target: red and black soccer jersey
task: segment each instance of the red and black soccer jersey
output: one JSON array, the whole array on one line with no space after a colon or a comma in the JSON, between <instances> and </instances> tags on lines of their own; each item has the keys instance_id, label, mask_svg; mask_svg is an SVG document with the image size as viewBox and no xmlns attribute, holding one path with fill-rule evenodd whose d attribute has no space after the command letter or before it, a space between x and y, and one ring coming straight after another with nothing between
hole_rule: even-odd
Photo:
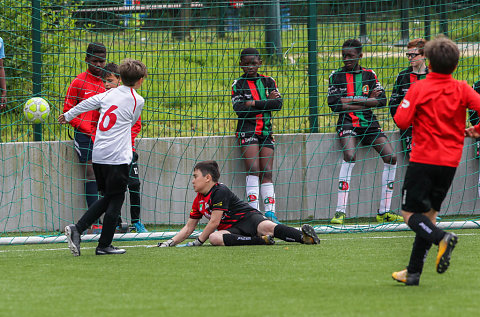
<instances>
[{"instance_id":1,"label":"red and black soccer jersey","mask_svg":"<svg viewBox=\"0 0 480 317\"><path fill-rule=\"evenodd\" d=\"M410 66L399 73L396 79L390 100L389 101L389 106L392 117L394 117L398 107L408 91L410 85L421 79L425 79L428 72L428 68L426 69L426 73L422 74L414 73L412 67Z\"/></svg>"},{"instance_id":2,"label":"red and black soccer jersey","mask_svg":"<svg viewBox=\"0 0 480 317\"><path fill-rule=\"evenodd\" d=\"M364 97L366 100L374 89L381 90L381 95L376 99L380 102L378 107L382 107L386 106L386 97L384 89L378 80L374 70L364 68L354 71L346 71L343 67L332 72L329 78L328 99L328 104L332 111L339 113L339 118L337 124L337 129L370 128L380 128L380 125L372 111L369 109L359 111L349 112L343 111L343 107L341 102L341 98L356 97Z\"/></svg>"},{"instance_id":3,"label":"red and black soccer jersey","mask_svg":"<svg viewBox=\"0 0 480 317\"><path fill-rule=\"evenodd\" d=\"M220 223L217 229L222 230L227 229L231 227L246 216L247 214L256 211L252 207L245 202L241 200L225 185L221 183L216 183L209 192L209 193L205 195L198 193L193 203L191 212L190 213L190 218L197 219L201 219L203 215L209 220L213 210L220 210L224 212Z\"/></svg>"},{"instance_id":4,"label":"red and black soccer jersey","mask_svg":"<svg viewBox=\"0 0 480 317\"><path fill-rule=\"evenodd\" d=\"M272 135L271 112L281 110L283 102L281 98L277 99L267 99L267 96L274 90L278 90L274 78L258 74L259 77L252 78L248 78L244 75L233 82L232 87L232 100L233 108L239 118L236 129L237 133L253 133L259 135ZM250 107L245 106L245 101L255 100L255 107Z\"/></svg>"}]
</instances>

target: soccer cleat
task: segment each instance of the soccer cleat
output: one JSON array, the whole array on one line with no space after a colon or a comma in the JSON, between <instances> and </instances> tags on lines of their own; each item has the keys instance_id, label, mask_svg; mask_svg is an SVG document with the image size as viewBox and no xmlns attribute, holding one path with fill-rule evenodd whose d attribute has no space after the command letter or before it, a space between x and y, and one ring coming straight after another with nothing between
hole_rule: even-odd
<instances>
[{"instance_id":1,"label":"soccer cleat","mask_svg":"<svg viewBox=\"0 0 480 317\"><path fill-rule=\"evenodd\" d=\"M80 249L81 237L79 232L74 224L72 224L65 227L65 233L70 251L71 251L74 256L80 256Z\"/></svg>"},{"instance_id":2,"label":"soccer cleat","mask_svg":"<svg viewBox=\"0 0 480 317\"><path fill-rule=\"evenodd\" d=\"M331 219L331 223L334 224L340 224L340 225L344 223L345 215L345 213L343 212L336 212L334 217Z\"/></svg>"},{"instance_id":3,"label":"soccer cleat","mask_svg":"<svg viewBox=\"0 0 480 317\"><path fill-rule=\"evenodd\" d=\"M458 237L453 233L448 233L448 231L440 242L436 261L436 271L441 274L445 272L449 268L451 254L457 243Z\"/></svg>"},{"instance_id":4,"label":"soccer cleat","mask_svg":"<svg viewBox=\"0 0 480 317\"><path fill-rule=\"evenodd\" d=\"M136 222L132 224L134 228L134 231L138 233L148 233L148 231L143 224L139 221L137 222Z\"/></svg>"},{"instance_id":5,"label":"soccer cleat","mask_svg":"<svg viewBox=\"0 0 480 317\"><path fill-rule=\"evenodd\" d=\"M272 221L273 222L277 224L281 224L280 223L275 213L271 211L267 211L266 213L265 211L265 217Z\"/></svg>"},{"instance_id":6,"label":"soccer cleat","mask_svg":"<svg viewBox=\"0 0 480 317\"><path fill-rule=\"evenodd\" d=\"M381 223L394 222L403 222L405 218L390 211L383 214L377 214L376 218L377 222Z\"/></svg>"},{"instance_id":7,"label":"soccer cleat","mask_svg":"<svg viewBox=\"0 0 480 317\"><path fill-rule=\"evenodd\" d=\"M303 233L302 238L304 244L319 244L320 242L320 240L315 232L314 228L310 225L306 224L304 224L301 229L302 233Z\"/></svg>"},{"instance_id":8,"label":"soccer cleat","mask_svg":"<svg viewBox=\"0 0 480 317\"><path fill-rule=\"evenodd\" d=\"M103 248L97 247L95 253L97 255L102 255L119 254L123 254L127 251L123 249L120 249L111 245L110 246Z\"/></svg>"},{"instance_id":9,"label":"soccer cleat","mask_svg":"<svg viewBox=\"0 0 480 317\"><path fill-rule=\"evenodd\" d=\"M403 283L408 286L419 285L420 275L420 273L408 273L407 268L403 270L398 272L393 272L392 274L392 278L397 281Z\"/></svg>"},{"instance_id":10,"label":"soccer cleat","mask_svg":"<svg viewBox=\"0 0 480 317\"><path fill-rule=\"evenodd\" d=\"M265 241L266 246L267 245L271 245L275 244L275 241L273 236L269 235L265 235L263 236L260 237Z\"/></svg>"}]
</instances>

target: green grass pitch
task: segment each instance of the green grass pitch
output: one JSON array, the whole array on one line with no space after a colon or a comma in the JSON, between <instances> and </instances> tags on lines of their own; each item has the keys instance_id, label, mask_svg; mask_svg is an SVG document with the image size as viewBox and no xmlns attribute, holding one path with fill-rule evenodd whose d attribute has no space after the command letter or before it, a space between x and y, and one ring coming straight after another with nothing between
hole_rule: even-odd
<instances>
[{"instance_id":1,"label":"green grass pitch","mask_svg":"<svg viewBox=\"0 0 480 317\"><path fill-rule=\"evenodd\" d=\"M475 316L479 314L480 282L480 269L478 265L480 238L480 230L458 230L459 242L453 253L450 270L441 275L434 272L437 247L433 247L428 257L419 287L407 287L391 279L392 271L401 269L407 264L413 239L413 232L320 235L321 244L316 246L301 245L279 241L273 246L170 248L144 248L154 242L116 242L115 245L127 247L127 254L116 256L94 256L94 243L82 243L82 256L76 258L71 255L65 244L9 246L0 246L0 316L169 316Z\"/></svg>"}]
</instances>

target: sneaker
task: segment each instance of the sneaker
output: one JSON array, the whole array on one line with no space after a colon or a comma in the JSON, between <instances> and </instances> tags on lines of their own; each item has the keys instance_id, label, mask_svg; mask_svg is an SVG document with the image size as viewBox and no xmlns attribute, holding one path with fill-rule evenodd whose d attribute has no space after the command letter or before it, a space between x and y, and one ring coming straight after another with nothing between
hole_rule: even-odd
<instances>
[{"instance_id":1,"label":"sneaker","mask_svg":"<svg viewBox=\"0 0 480 317\"><path fill-rule=\"evenodd\" d=\"M451 254L459 238L453 233L448 233L448 231L440 242L436 261L436 271L439 273L444 273L448 269L450 260Z\"/></svg>"},{"instance_id":2,"label":"sneaker","mask_svg":"<svg viewBox=\"0 0 480 317\"><path fill-rule=\"evenodd\" d=\"M119 254L123 254L127 251L124 249L120 249L111 245L110 246L103 248L97 247L95 253L97 255L102 255Z\"/></svg>"},{"instance_id":3,"label":"sneaker","mask_svg":"<svg viewBox=\"0 0 480 317\"><path fill-rule=\"evenodd\" d=\"M280 223L275 213L271 211L267 211L266 213L265 211L265 217L272 221L273 222L277 224L281 224Z\"/></svg>"},{"instance_id":4,"label":"sneaker","mask_svg":"<svg viewBox=\"0 0 480 317\"><path fill-rule=\"evenodd\" d=\"M265 235L260 237L265 241L266 245L271 245L275 244L275 241L273 236L269 235Z\"/></svg>"},{"instance_id":5,"label":"sneaker","mask_svg":"<svg viewBox=\"0 0 480 317\"><path fill-rule=\"evenodd\" d=\"M403 222L404 220L404 218L402 216L398 215L393 212L390 211L383 214L377 214L376 218L377 222L381 223L396 222Z\"/></svg>"},{"instance_id":6,"label":"sneaker","mask_svg":"<svg viewBox=\"0 0 480 317\"><path fill-rule=\"evenodd\" d=\"M420 273L408 273L407 268L403 270L398 272L393 272L392 274L392 278L398 282L404 283L404 284L409 286L416 285L414 286L419 285L420 275Z\"/></svg>"},{"instance_id":7,"label":"sneaker","mask_svg":"<svg viewBox=\"0 0 480 317\"><path fill-rule=\"evenodd\" d=\"M65 229L64 229L68 244L68 246L70 250L74 256L80 256L80 249L81 237L79 232L74 224L73 224L66 226Z\"/></svg>"},{"instance_id":8,"label":"sneaker","mask_svg":"<svg viewBox=\"0 0 480 317\"><path fill-rule=\"evenodd\" d=\"M134 226L134 231L138 233L147 233L148 231L143 224L139 221L137 222L132 224L133 228Z\"/></svg>"},{"instance_id":9,"label":"sneaker","mask_svg":"<svg viewBox=\"0 0 480 317\"><path fill-rule=\"evenodd\" d=\"M344 212L336 212L334 217L331 219L331 223L334 224L340 224L340 225L344 223L345 216L346 216Z\"/></svg>"},{"instance_id":10,"label":"sneaker","mask_svg":"<svg viewBox=\"0 0 480 317\"><path fill-rule=\"evenodd\" d=\"M304 224L301 229L302 233L303 233L302 238L304 244L319 244L320 242L320 240L315 232L314 228L310 225L308 224Z\"/></svg>"}]
</instances>

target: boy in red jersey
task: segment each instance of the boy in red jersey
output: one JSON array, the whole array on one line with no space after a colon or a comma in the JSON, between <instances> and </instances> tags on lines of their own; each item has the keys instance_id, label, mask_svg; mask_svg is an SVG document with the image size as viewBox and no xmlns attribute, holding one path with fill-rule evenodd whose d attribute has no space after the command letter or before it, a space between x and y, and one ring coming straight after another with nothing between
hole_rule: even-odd
<instances>
[{"instance_id":1,"label":"boy in red jersey","mask_svg":"<svg viewBox=\"0 0 480 317\"><path fill-rule=\"evenodd\" d=\"M105 92L105 89L101 77L107 54L105 46L101 43L90 43L87 48L85 60L88 66L87 71L80 74L73 80L68 89L65 99L63 113L67 112L82 101L91 97L97 94ZM92 164L92 155L93 143L97 122L99 115L98 111L94 110L81 114L70 122L74 130L74 143L81 165L84 169L85 185L85 191L87 207L90 207L98 198L98 191Z\"/></svg>"},{"instance_id":2,"label":"boy in red jersey","mask_svg":"<svg viewBox=\"0 0 480 317\"><path fill-rule=\"evenodd\" d=\"M205 216L209 221L205 228L195 241L189 243L185 246L200 246L208 239L213 246L263 245L269 245L274 244L274 237L290 242L296 242L306 244L319 244L320 241L312 226L306 224L302 226L302 231L281 224L277 224L269 220L258 211L245 202L241 200L226 186L218 181L220 174L217 161L205 161L195 164L192 183L197 196L194 201L189 219L186 224L172 239L158 244L159 247L172 247L187 239L194 231L201 218Z\"/></svg>"},{"instance_id":3,"label":"boy in red jersey","mask_svg":"<svg viewBox=\"0 0 480 317\"><path fill-rule=\"evenodd\" d=\"M413 124L412 149L402 191L402 213L406 223L416 234L409 263L406 269L392 274L392 278L407 285L418 285L426 256L433 243L438 245L436 268L437 273L444 273L449 266L451 254L458 240L456 234L443 231L436 226L436 217L448 191L461 158L465 135L474 136L480 131L480 125L465 130L466 118L466 109L480 110L480 96L465 82L455 80L451 75L457 66L459 58L459 50L452 41L444 37L439 37L425 45L424 52L429 61L430 73L423 79L411 86L393 118L400 129L406 129Z\"/></svg>"},{"instance_id":4,"label":"boy in red jersey","mask_svg":"<svg viewBox=\"0 0 480 317\"><path fill-rule=\"evenodd\" d=\"M283 102L275 81L272 77L262 75L257 72L262 63L260 53L254 48L245 48L240 55L240 66L245 73L233 82L232 87L232 102L233 108L239 118L236 130L236 136L241 147L242 155L247 174L246 179L246 191L248 202L252 208L259 210L259 194L261 194L264 204L265 216L278 224L278 219L275 213L275 195L272 174L274 155L274 141L272 127L272 111L279 111L282 107Z\"/></svg>"}]
</instances>

